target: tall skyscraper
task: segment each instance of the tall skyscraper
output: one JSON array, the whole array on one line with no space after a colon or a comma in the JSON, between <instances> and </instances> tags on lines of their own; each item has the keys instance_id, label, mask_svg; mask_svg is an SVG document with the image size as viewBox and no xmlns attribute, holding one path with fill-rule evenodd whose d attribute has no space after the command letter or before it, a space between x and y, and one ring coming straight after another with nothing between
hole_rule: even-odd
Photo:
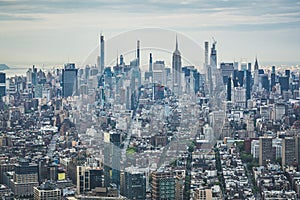
<instances>
[{"instance_id":1,"label":"tall skyscraper","mask_svg":"<svg viewBox=\"0 0 300 200\"><path fill-rule=\"evenodd\" d=\"M0 102L2 101L2 97L6 95L6 74L2 72L0 72Z\"/></svg>"},{"instance_id":2,"label":"tall skyscraper","mask_svg":"<svg viewBox=\"0 0 300 200\"><path fill-rule=\"evenodd\" d=\"M254 66L254 70L258 70L259 68L257 57L256 57Z\"/></svg>"},{"instance_id":3,"label":"tall skyscraper","mask_svg":"<svg viewBox=\"0 0 300 200\"><path fill-rule=\"evenodd\" d=\"M205 67L209 66L208 65L208 54L209 46L209 42L205 41L205 45L204 43L205 47Z\"/></svg>"},{"instance_id":4,"label":"tall skyscraper","mask_svg":"<svg viewBox=\"0 0 300 200\"><path fill-rule=\"evenodd\" d=\"M107 187L112 183L116 184L118 187L120 184L120 169L121 151L120 147L122 140L121 142L121 137L120 133L116 132L111 132L109 133L104 133L104 183L105 187Z\"/></svg>"},{"instance_id":5,"label":"tall skyscraper","mask_svg":"<svg viewBox=\"0 0 300 200\"><path fill-rule=\"evenodd\" d=\"M210 57L210 65L211 81L210 85L211 89L210 94L212 96L214 96L214 91L216 88L218 79L217 81L217 56L216 45L216 41L214 41L212 45Z\"/></svg>"},{"instance_id":6,"label":"tall skyscraper","mask_svg":"<svg viewBox=\"0 0 300 200\"><path fill-rule=\"evenodd\" d=\"M227 101L231 101L231 89L232 91L231 84L231 77L228 77L227 86Z\"/></svg>"},{"instance_id":7,"label":"tall skyscraper","mask_svg":"<svg viewBox=\"0 0 300 200\"><path fill-rule=\"evenodd\" d=\"M210 65L212 69L212 70L216 70L217 68L217 54L216 45L216 41L214 41L214 43L212 45L210 57Z\"/></svg>"},{"instance_id":8,"label":"tall skyscraper","mask_svg":"<svg viewBox=\"0 0 300 200\"><path fill-rule=\"evenodd\" d=\"M149 64L149 72L152 72L153 68L153 64L152 53L150 53Z\"/></svg>"},{"instance_id":9,"label":"tall skyscraper","mask_svg":"<svg viewBox=\"0 0 300 200\"><path fill-rule=\"evenodd\" d=\"M62 81L63 97L67 97L77 95L78 85L78 81L77 77L78 69L75 68L75 64L73 63L66 63L62 72Z\"/></svg>"},{"instance_id":10,"label":"tall skyscraper","mask_svg":"<svg viewBox=\"0 0 300 200\"><path fill-rule=\"evenodd\" d=\"M100 73L103 73L105 65L104 62L104 55L105 57L104 52L104 37L101 33L100 38Z\"/></svg>"},{"instance_id":11,"label":"tall skyscraper","mask_svg":"<svg viewBox=\"0 0 300 200\"><path fill-rule=\"evenodd\" d=\"M141 41L137 40L137 67L140 67L140 42Z\"/></svg>"},{"instance_id":12,"label":"tall skyscraper","mask_svg":"<svg viewBox=\"0 0 300 200\"><path fill-rule=\"evenodd\" d=\"M113 145L112 146L112 183L115 183L118 187L120 184L120 167L121 153L120 146L122 141L120 133L114 132L110 134L110 140Z\"/></svg>"},{"instance_id":13,"label":"tall skyscraper","mask_svg":"<svg viewBox=\"0 0 300 200\"><path fill-rule=\"evenodd\" d=\"M205 47L205 63L206 75L206 79L208 94L212 95L213 86L212 79L212 75L211 68L208 62L208 56L209 46L209 42L205 41L204 45Z\"/></svg>"},{"instance_id":14,"label":"tall skyscraper","mask_svg":"<svg viewBox=\"0 0 300 200\"><path fill-rule=\"evenodd\" d=\"M247 100L251 99L251 71L250 72L248 67L248 70L245 71L246 85L246 98ZM249 68L251 69L251 67Z\"/></svg>"},{"instance_id":15,"label":"tall skyscraper","mask_svg":"<svg viewBox=\"0 0 300 200\"><path fill-rule=\"evenodd\" d=\"M178 44L177 35L176 38L176 47L174 52L173 53L172 64L173 82L173 91L178 94L180 94L181 88L181 70L182 66L181 59L181 54L178 48Z\"/></svg>"}]
</instances>

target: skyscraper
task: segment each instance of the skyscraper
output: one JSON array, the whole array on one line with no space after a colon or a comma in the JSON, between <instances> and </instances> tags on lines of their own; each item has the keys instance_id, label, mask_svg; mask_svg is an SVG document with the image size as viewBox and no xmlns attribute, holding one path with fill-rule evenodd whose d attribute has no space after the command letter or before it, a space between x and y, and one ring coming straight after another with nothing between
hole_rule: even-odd
<instances>
[{"instance_id":1,"label":"skyscraper","mask_svg":"<svg viewBox=\"0 0 300 200\"><path fill-rule=\"evenodd\" d=\"M137 40L137 67L140 67L140 42L141 41Z\"/></svg>"},{"instance_id":2,"label":"skyscraper","mask_svg":"<svg viewBox=\"0 0 300 200\"><path fill-rule=\"evenodd\" d=\"M132 169L128 169L131 171L122 171L121 174L121 180L120 191L121 195L122 195L130 199L141 200L147 199L146 198L146 178L142 172L136 171L139 170L134 168Z\"/></svg>"},{"instance_id":3,"label":"skyscraper","mask_svg":"<svg viewBox=\"0 0 300 200\"><path fill-rule=\"evenodd\" d=\"M217 82L217 56L216 45L216 41L214 41L212 45L210 57L210 65L211 81L210 85L211 89L210 93L212 93L209 95L213 96L214 94L213 95L215 88L216 90Z\"/></svg>"},{"instance_id":4,"label":"skyscraper","mask_svg":"<svg viewBox=\"0 0 300 200\"><path fill-rule=\"evenodd\" d=\"M103 73L105 65L104 62L104 37L101 33L100 38L100 73Z\"/></svg>"},{"instance_id":5,"label":"skyscraper","mask_svg":"<svg viewBox=\"0 0 300 200\"><path fill-rule=\"evenodd\" d=\"M168 171L156 171L152 173L152 200L169 199L175 199L175 179L173 173Z\"/></svg>"},{"instance_id":6,"label":"skyscraper","mask_svg":"<svg viewBox=\"0 0 300 200\"><path fill-rule=\"evenodd\" d=\"M216 45L216 41L214 41L214 43L212 45L210 59L210 65L212 69L212 70L216 70L217 68L217 54Z\"/></svg>"},{"instance_id":7,"label":"skyscraper","mask_svg":"<svg viewBox=\"0 0 300 200\"><path fill-rule=\"evenodd\" d=\"M104 183L105 187L107 187L112 183L116 184L118 187L120 184L120 169L121 151L120 147L122 140L121 142L121 137L120 133L111 131L113 132L108 133L104 133Z\"/></svg>"},{"instance_id":8,"label":"skyscraper","mask_svg":"<svg viewBox=\"0 0 300 200\"><path fill-rule=\"evenodd\" d=\"M206 41L205 44L205 67L209 66L208 65L208 54L209 42Z\"/></svg>"},{"instance_id":9,"label":"skyscraper","mask_svg":"<svg viewBox=\"0 0 300 200\"><path fill-rule=\"evenodd\" d=\"M2 72L0 72L0 102L2 101L2 97L6 95L6 74Z\"/></svg>"},{"instance_id":10,"label":"skyscraper","mask_svg":"<svg viewBox=\"0 0 300 200\"><path fill-rule=\"evenodd\" d=\"M231 77L228 77L227 86L227 101L231 101L231 89L232 91L231 84Z\"/></svg>"},{"instance_id":11,"label":"skyscraper","mask_svg":"<svg viewBox=\"0 0 300 200\"><path fill-rule=\"evenodd\" d=\"M260 137L259 140L259 165L265 165L273 160L274 156L273 155L272 141L272 137L268 137L266 136L264 137Z\"/></svg>"},{"instance_id":12,"label":"skyscraper","mask_svg":"<svg viewBox=\"0 0 300 200\"><path fill-rule=\"evenodd\" d=\"M150 53L149 64L149 72L152 72L153 68L153 64L152 53Z\"/></svg>"},{"instance_id":13,"label":"skyscraper","mask_svg":"<svg viewBox=\"0 0 300 200\"><path fill-rule=\"evenodd\" d=\"M254 66L254 70L258 70L259 68L257 57L256 57Z\"/></svg>"},{"instance_id":14,"label":"skyscraper","mask_svg":"<svg viewBox=\"0 0 300 200\"><path fill-rule=\"evenodd\" d=\"M293 137L287 137L282 140L282 167L287 166L291 166L295 164L296 160L296 152L295 143L296 145L295 138Z\"/></svg>"},{"instance_id":15,"label":"skyscraper","mask_svg":"<svg viewBox=\"0 0 300 200\"><path fill-rule=\"evenodd\" d=\"M182 65L181 60L181 54L178 48L178 44L177 35L176 38L176 47L174 52L173 53L172 64L173 82L173 91L178 94L180 94L181 88L181 69Z\"/></svg>"},{"instance_id":16,"label":"skyscraper","mask_svg":"<svg viewBox=\"0 0 300 200\"><path fill-rule=\"evenodd\" d=\"M85 193L83 192L89 191L96 188L97 187L102 187L103 185L102 177L103 175L103 169L99 168L94 168L87 166L77 166L77 193L80 194Z\"/></svg>"},{"instance_id":17,"label":"skyscraper","mask_svg":"<svg viewBox=\"0 0 300 200\"><path fill-rule=\"evenodd\" d=\"M246 83L246 98L247 100L251 99L251 71L250 72L248 67L248 70L245 71ZM249 68L251 69L251 67Z\"/></svg>"},{"instance_id":18,"label":"skyscraper","mask_svg":"<svg viewBox=\"0 0 300 200\"><path fill-rule=\"evenodd\" d=\"M206 79L208 92L211 96L212 93L213 87L212 79L212 75L211 68L208 62L208 56L209 46L209 42L206 41L204 44L205 48L205 61L206 75Z\"/></svg>"},{"instance_id":19,"label":"skyscraper","mask_svg":"<svg viewBox=\"0 0 300 200\"><path fill-rule=\"evenodd\" d=\"M75 68L75 64L73 63L66 63L62 72L62 81L63 97L67 97L77 95L78 82L77 77L78 69Z\"/></svg>"}]
</instances>

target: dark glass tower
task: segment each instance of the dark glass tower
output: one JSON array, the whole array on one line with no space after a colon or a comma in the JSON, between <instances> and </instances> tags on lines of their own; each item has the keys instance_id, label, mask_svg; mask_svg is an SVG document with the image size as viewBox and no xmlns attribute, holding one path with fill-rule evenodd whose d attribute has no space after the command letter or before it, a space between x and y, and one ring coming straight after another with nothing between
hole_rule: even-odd
<instances>
[{"instance_id":1,"label":"dark glass tower","mask_svg":"<svg viewBox=\"0 0 300 200\"><path fill-rule=\"evenodd\" d=\"M100 38L100 73L103 73L105 64L104 63L104 37L101 33Z\"/></svg>"},{"instance_id":2,"label":"dark glass tower","mask_svg":"<svg viewBox=\"0 0 300 200\"><path fill-rule=\"evenodd\" d=\"M231 77L228 77L227 86L227 101L231 101Z\"/></svg>"},{"instance_id":3,"label":"dark glass tower","mask_svg":"<svg viewBox=\"0 0 300 200\"><path fill-rule=\"evenodd\" d=\"M77 95L78 82L77 77L78 69L75 68L75 64L73 63L66 63L62 72L62 81L63 97L67 97Z\"/></svg>"}]
</instances>

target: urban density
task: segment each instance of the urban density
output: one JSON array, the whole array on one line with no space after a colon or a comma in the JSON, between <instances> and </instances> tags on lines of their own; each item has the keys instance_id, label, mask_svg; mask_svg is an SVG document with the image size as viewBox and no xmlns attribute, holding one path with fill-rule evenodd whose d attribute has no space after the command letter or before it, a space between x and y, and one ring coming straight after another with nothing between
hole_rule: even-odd
<instances>
[{"instance_id":1,"label":"urban density","mask_svg":"<svg viewBox=\"0 0 300 200\"><path fill-rule=\"evenodd\" d=\"M114 65L106 65L105 56L105 39L102 33L99 38L99 52L94 65L77 66L73 63L66 63L63 69L44 70L33 65L24 75L6 76L5 69L0 74L0 198L5 199L27 199L42 200L53 199L80 200L94 199L168 200L264 199L300 199L300 123L299 66L288 67L274 66L267 67L259 65L259 56L253 58L253 62L217 62L218 52L217 41L205 41L203 51L204 63L197 63L204 69L204 73L199 70L198 66L184 66L180 49L180 42L175 34L170 67L164 60L155 60L155 54L150 52L146 71L141 70L141 48L143 41L136 40L135 59L125 64L125 56L119 54Z\"/></svg>"}]
</instances>

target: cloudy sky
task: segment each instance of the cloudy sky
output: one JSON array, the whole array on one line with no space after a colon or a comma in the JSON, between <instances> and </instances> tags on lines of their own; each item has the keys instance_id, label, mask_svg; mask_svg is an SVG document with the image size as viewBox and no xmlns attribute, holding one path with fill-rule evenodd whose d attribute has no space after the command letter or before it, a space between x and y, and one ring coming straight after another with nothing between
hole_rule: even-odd
<instances>
[{"instance_id":1,"label":"cloudy sky","mask_svg":"<svg viewBox=\"0 0 300 200\"><path fill-rule=\"evenodd\" d=\"M300 63L300 0L271 0L267 1L255 0L250 1L240 0L165 0L88 0L0 0L0 63L5 63L11 66L21 66L34 64L57 65L70 61L81 64L97 46L99 32L103 32L107 40L123 32L146 27L157 27L175 31L190 37L201 45L206 40L212 41L213 36L217 41L219 61L247 60L252 63L256 55L262 64L279 64Z\"/></svg>"}]
</instances>

